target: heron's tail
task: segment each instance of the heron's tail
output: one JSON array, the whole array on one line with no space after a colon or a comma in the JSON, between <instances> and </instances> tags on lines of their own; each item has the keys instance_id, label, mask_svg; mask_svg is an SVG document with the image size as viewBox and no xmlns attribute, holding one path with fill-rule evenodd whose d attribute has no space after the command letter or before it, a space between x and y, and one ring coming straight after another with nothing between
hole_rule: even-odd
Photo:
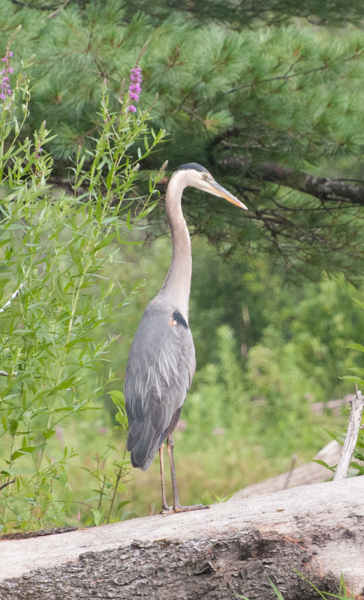
<instances>
[{"instance_id":1,"label":"heron's tail","mask_svg":"<svg viewBox=\"0 0 364 600\"><path fill-rule=\"evenodd\" d=\"M151 422L146 420L141 423L133 423L129 430L127 442L127 448L131 453L131 463L134 468L139 468L144 471L149 467L164 440L166 436L165 432L161 435L156 432Z\"/></svg>"}]
</instances>

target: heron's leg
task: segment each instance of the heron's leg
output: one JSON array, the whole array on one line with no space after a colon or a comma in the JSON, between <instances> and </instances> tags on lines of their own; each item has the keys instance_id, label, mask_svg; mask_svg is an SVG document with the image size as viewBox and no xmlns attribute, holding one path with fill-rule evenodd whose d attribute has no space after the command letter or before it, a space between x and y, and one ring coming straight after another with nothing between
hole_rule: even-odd
<instances>
[{"instance_id":1,"label":"heron's leg","mask_svg":"<svg viewBox=\"0 0 364 600\"><path fill-rule=\"evenodd\" d=\"M171 509L167 503L166 496L165 480L164 475L164 444L163 442L160 448L159 447L160 469L161 479L162 501L162 512L164 511L168 511L168 513Z\"/></svg>"},{"instance_id":2,"label":"heron's leg","mask_svg":"<svg viewBox=\"0 0 364 600\"><path fill-rule=\"evenodd\" d=\"M174 501L173 508L171 515L174 512L184 512L205 509L210 508L210 506L205 506L201 504L197 505L187 506L181 506L179 500L177 486L175 468L173 451L174 445L173 439L172 435L167 437L167 449L169 457L171 473L172 485Z\"/></svg>"},{"instance_id":3,"label":"heron's leg","mask_svg":"<svg viewBox=\"0 0 364 600\"><path fill-rule=\"evenodd\" d=\"M171 476L173 495L174 502L173 507L175 511L181 508L178 495L176 476L175 470L174 457L173 453L174 443L172 435L167 437L167 449L169 457L170 466L171 472Z\"/></svg>"}]
</instances>

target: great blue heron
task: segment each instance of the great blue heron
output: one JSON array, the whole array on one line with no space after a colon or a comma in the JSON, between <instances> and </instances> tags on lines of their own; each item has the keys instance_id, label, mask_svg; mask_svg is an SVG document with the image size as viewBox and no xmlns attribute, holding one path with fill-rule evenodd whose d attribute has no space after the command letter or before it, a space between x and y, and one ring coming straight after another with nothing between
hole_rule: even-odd
<instances>
[{"instance_id":1,"label":"great blue heron","mask_svg":"<svg viewBox=\"0 0 364 600\"><path fill-rule=\"evenodd\" d=\"M191 281L192 263L190 237L181 206L182 193L186 187L191 186L227 200L243 209L248 209L245 205L217 183L206 169L197 163L190 163L182 166L171 176L166 195L166 210L172 234L173 255L170 267L164 283L158 295L148 304L135 335L128 358L124 388L125 404L129 422L127 449L131 451L131 465L146 471L159 449L162 493L162 511L165 514L205 508L201 505L181 507L178 496L173 453L174 445L172 435L180 416L181 411L195 371L195 352L192 335L188 324L189 298ZM166 500L163 457L164 441L166 437L170 466L174 501L173 508L169 507Z\"/></svg>"}]
</instances>

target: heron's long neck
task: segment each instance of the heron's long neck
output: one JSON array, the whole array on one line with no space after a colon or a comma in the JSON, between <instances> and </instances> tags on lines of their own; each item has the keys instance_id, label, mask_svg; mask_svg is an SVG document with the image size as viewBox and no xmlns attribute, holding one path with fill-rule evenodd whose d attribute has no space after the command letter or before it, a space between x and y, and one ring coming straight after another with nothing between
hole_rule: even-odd
<instances>
[{"instance_id":1,"label":"heron's long neck","mask_svg":"<svg viewBox=\"0 0 364 600\"><path fill-rule=\"evenodd\" d=\"M189 232L182 211L181 202L184 186L180 184L178 177L173 177L169 183L166 196L166 210L171 230L173 251L172 259L168 274L160 293L163 297L169 301L173 307L180 311L185 320L188 322L188 308L191 283L192 266L191 247Z\"/></svg>"}]
</instances>

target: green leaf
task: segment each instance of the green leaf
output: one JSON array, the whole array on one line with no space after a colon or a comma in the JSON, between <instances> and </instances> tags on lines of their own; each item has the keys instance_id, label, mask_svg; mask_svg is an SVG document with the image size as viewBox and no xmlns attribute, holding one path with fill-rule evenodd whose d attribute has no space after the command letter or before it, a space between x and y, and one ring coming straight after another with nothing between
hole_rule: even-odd
<instances>
[{"instance_id":1,"label":"green leaf","mask_svg":"<svg viewBox=\"0 0 364 600\"><path fill-rule=\"evenodd\" d=\"M360 344L354 343L347 346L345 347L347 348L357 350L361 352L364 352L364 346Z\"/></svg>"},{"instance_id":2,"label":"green leaf","mask_svg":"<svg viewBox=\"0 0 364 600\"><path fill-rule=\"evenodd\" d=\"M11 460L15 460L23 455L32 454L37 451L42 450L44 449L46 444L44 443L41 444L37 446L24 446L22 447L11 455Z\"/></svg>"},{"instance_id":3,"label":"green leaf","mask_svg":"<svg viewBox=\"0 0 364 600\"><path fill-rule=\"evenodd\" d=\"M121 411L119 406L119 411L120 412L116 413L115 418L120 425L121 425L123 430L126 430L128 426L128 420L126 415L122 412Z\"/></svg>"},{"instance_id":4,"label":"green leaf","mask_svg":"<svg viewBox=\"0 0 364 600\"><path fill-rule=\"evenodd\" d=\"M321 460L317 459L313 459L310 461L318 464L332 471L333 472L335 472L336 468L337 465L332 467L330 466L325 462Z\"/></svg>"},{"instance_id":5,"label":"green leaf","mask_svg":"<svg viewBox=\"0 0 364 600\"><path fill-rule=\"evenodd\" d=\"M75 263L77 267L80 274L84 273L83 272L83 268L81 258L81 253L77 250L75 248L72 244L69 248L69 251L74 263Z\"/></svg>"},{"instance_id":6,"label":"green leaf","mask_svg":"<svg viewBox=\"0 0 364 600\"><path fill-rule=\"evenodd\" d=\"M360 384L364 385L364 380L361 379L356 377L350 376L343 376L338 378L341 379L351 381Z\"/></svg>"},{"instance_id":7,"label":"green leaf","mask_svg":"<svg viewBox=\"0 0 364 600\"><path fill-rule=\"evenodd\" d=\"M115 237L115 232L110 232L104 239L104 240L99 243L95 248L95 252L104 247L108 245L112 242Z\"/></svg>"},{"instance_id":8,"label":"green leaf","mask_svg":"<svg viewBox=\"0 0 364 600\"><path fill-rule=\"evenodd\" d=\"M125 406L125 398L123 393L119 390L113 390L108 392L113 402L116 406L124 408Z\"/></svg>"},{"instance_id":9,"label":"green leaf","mask_svg":"<svg viewBox=\"0 0 364 600\"><path fill-rule=\"evenodd\" d=\"M352 300L358 305L362 308L364 308L364 302L360 301L357 299L352 297Z\"/></svg>"},{"instance_id":10,"label":"green leaf","mask_svg":"<svg viewBox=\"0 0 364 600\"><path fill-rule=\"evenodd\" d=\"M33 475L39 472L35 469L25 468L17 468L13 467L10 469L4 469L0 470L0 473L8 476L12 477L20 475Z\"/></svg>"},{"instance_id":11,"label":"green leaf","mask_svg":"<svg viewBox=\"0 0 364 600\"><path fill-rule=\"evenodd\" d=\"M281 593L275 585L272 580L269 580L272 587L278 599L279 600L284 600L284 599Z\"/></svg>"},{"instance_id":12,"label":"green leaf","mask_svg":"<svg viewBox=\"0 0 364 600\"><path fill-rule=\"evenodd\" d=\"M99 194L97 199L96 206L96 214L95 212L96 219L99 224L101 223L102 211L102 198L101 194Z\"/></svg>"},{"instance_id":13,"label":"green leaf","mask_svg":"<svg viewBox=\"0 0 364 600\"><path fill-rule=\"evenodd\" d=\"M341 440L337 439L337 435L333 432L332 432L326 428L324 428L324 432L325 430L326 432L331 438L339 443L341 442L339 441Z\"/></svg>"},{"instance_id":14,"label":"green leaf","mask_svg":"<svg viewBox=\"0 0 364 600\"><path fill-rule=\"evenodd\" d=\"M9 429L10 435L14 436L17 430L19 425L19 421L12 419L9 423Z\"/></svg>"},{"instance_id":15,"label":"green leaf","mask_svg":"<svg viewBox=\"0 0 364 600\"><path fill-rule=\"evenodd\" d=\"M357 367L353 367L348 369L350 370L354 373L358 375L364 375L364 369L362 368Z\"/></svg>"},{"instance_id":16,"label":"green leaf","mask_svg":"<svg viewBox=\"0 0 364 600\"><path fill-rule=\"evenodd\" d=\"M44 430L43 431L43 435L45 439L49 439L51 436L55 435L56 431L53 429L46 429Z\"/></svg>"},{"instance_id":17,"label":"green leaf","mask_svg":"<svg viewBox=\"0 0 364 600\"><path fill-rule=\"evenodd\" d=\"M106 181L106 186L109 190L111 187L114 175L114 169L111 169L108 174Z\"/></svg>"},{"instance_id":18,"label":"green leaf","mask_svg":"<svg viewBox=\"0 0 364 600\"><path fill-rule=\"evenodd\" d=\"M101 522L102 514L99 510L93 509L91 509L92 514L93 514L95 526L99 526Z\"/></svg>"},{"instance_id":19,"label":"green leaf","mask_svg":"<svg viewBox=\"0 0 364 600\"><path fill-rule=\"evenodd\" d=\"M157 204L157 202L154 202L153 204L148 207L140 213L139 213L138 217L140 218L144 218L145 217L152 212L155 208Z\"/></svg>"}]
</instances>

